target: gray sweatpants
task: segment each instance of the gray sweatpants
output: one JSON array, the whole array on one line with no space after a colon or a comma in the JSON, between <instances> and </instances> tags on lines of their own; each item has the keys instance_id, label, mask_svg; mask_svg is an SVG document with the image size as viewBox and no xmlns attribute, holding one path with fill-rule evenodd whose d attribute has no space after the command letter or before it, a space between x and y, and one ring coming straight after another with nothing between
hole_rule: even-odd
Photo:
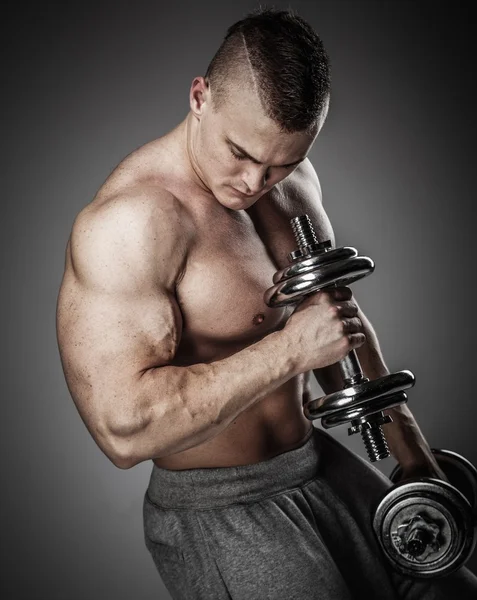
<instances>
[{"instance_id":1,"label":"gray sweatpants","mask_svg":"<svg viewBox=\"0 0 477 600\"><path fill-rule=\"evenodd\" d=\"M174 600L345 600L354 599L381 600L406 599L410 600L477 599L477 578L466 568L433 582L407 578L394 572L382 554L372 531L371 520L372 508L392 483L381 472L322 430L312 426L309 439L301 447L256 464L246 466L175 471L153 467L144 502L144 524L145 542L163 582Z\"/></svg>"}]
</instances>

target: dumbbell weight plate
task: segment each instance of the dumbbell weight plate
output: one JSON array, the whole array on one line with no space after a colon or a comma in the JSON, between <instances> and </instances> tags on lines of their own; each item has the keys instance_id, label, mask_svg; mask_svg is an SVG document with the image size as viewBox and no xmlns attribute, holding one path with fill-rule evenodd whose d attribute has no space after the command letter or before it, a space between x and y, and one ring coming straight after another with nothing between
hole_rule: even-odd
<instances>
[{"instance_id":1,"label":"dumbbell weight plate","mask_svg":"<svg viewBox=\"0 0 477 600\"><path fill-rule=\"evenodd\" d=\"M372 402L366 403L362 405L353 405L342 411L336 412L321 418L321 424L324 429L329 429L353 421L357 421L371 415L386 409L392 408L408 402L407 394L403 392L398 392L378 398L373 398Z\"/></svg>"},{"instance_id":2,"label":"dumbbell weight plate","mask_svg":"<svg viewBox=\"0 0 477 600\"><path fill-rule=\"evenodd\" d=\"M276 284L286 279L289 279L298 275L312 271L323 265L333 262L340 262L355 257L359 254L356 249L351 247L341 247L336 249L321 252L307 258L301 258L295 261L283 269L276 272L273 276L273 283Z\"/></svg>"},{"instance_id":3,"label":"dumbbell weight plate","mask_svg":"<svg viewBox=\"0 0 477 600\"><path fill-rule=\"evenodd\" d=\"M381 548L392 564L395 570L409 576L420 578L435 578L444 576L454 571L465 563L475 546L474 520L471 505L463 494L449 483L437 479L423 478L398 483L391 487L376 509L373 520L373 528Z\"/></svg>"},{"instance_id":4,"label":"dumbbell weight plate","mask_svg":"<svg viewBox=\"0 0 477 600\"><path fill-rule=\"evenodd\" d=\"M346 286L370 274L374 269L374 263L369 257L352 257L344 260L335 261L317 266L311 270L303 272L293 277L282 280L265 292L264 299L266 304L271 307L278 307L294 303L302 299L306 295L334 285Z\"/></svg>"},{"instance_id":5,"label":"dumbbell weight plate","mask_svg":"<svg viewBox=\"0 0 477 600\"><path fill-rule=\"evenodd\" d=\"M310 420L326 417L335 413L339 413L352 408L362 405L371 405L371 402L380 397L390 397L397 393L413 386L415 381L414 375L409 370L403 370L398 372L386 375L376 379L353 385L318 399L312 400L307 403L304 408L304 414Z\"/></svg>"},{"instance_id":6,"label":"dumbbell weight plate","mask_svg":"<svg viewBox=\"0 0 477 600\"><path fill-rule=\"evenodd\" d=\"M465 495L473 509L477 519L477 469L471 462L458 453L449 450L432 448L431 450L436 460L451 484ZM402 469L400 465L396 465L389 477L393 483L397 483L401 480L402 474Z\"/></svg>"}]
</instances>

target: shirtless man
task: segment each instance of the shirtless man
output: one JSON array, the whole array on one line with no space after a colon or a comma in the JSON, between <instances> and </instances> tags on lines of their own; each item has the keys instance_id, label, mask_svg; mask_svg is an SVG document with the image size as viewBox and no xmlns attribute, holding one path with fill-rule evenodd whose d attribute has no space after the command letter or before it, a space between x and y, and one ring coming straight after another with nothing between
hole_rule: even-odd
<instances>
[{"instance_id":1,"label":"shirtless man","mask_svg":"<svg viewBox=\"0 0 477 600\"><path fill-rule=\"evenodd\" d=\"M297 306L269 309L262 300L275 272L287 264L287 254L295 245L288 221L305 212L311 217L320 239L333 239L333 231L322 204L319 181L307 155L326 118L329 98L329 64L320 39L305 21L285 11L262 11L232 26L204 77L195 77L190 88L190 111L182 123L165 136L144 145L125 158L75 220L67 247L65 272L58 299L57 330L63 368L71 395L85 424L98 446L118 468L128 469L148 459L154 462L144 505L145 543L172 598L214 599L314 598L343 600L365 592L368 598L432 598L438 588L427 582L413 582L395 574L381 556L370 527L370 507L390 485L387 478L303 417L303 404L309 397L309 377L312 370L326 394L343 385L335 363L356 347L365 374L371 379L388 373L374 331L346 286L313 294ZM408 477L417 474L443 476L408 407L387 410L395 420L385 428L390 449ZM453 585L467 585L471 573L463 569L452 576Z\"/></svg>"}]
</instances>

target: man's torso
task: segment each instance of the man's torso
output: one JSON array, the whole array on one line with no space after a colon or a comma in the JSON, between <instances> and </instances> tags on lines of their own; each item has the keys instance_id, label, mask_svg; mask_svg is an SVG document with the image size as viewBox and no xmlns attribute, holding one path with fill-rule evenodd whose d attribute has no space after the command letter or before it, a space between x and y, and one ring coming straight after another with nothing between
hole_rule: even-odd
<instances>
[{"instance_id":1,"label":"man's torso","mask_svg":"<svg viewBox=\"0 0 477 600\"><path fill-rule=\"evenodd\" d=\"M294 187L289 185L298 172L293 173L247 210L231 211L174 175L176 169L168 162L173 153L169 153L167 139L163 138L140 148L126 158L111 174L92 201L83 211L94 211L121 193L141 185L165 187L178 200L194 230L194 242L188 251L184 267L175 285L175 294L183 322L181 338L176 354L171 364L179 366L213 362L234 354L272 332L283 327L293 311L293 307L271 308L264 303L263 294L271 285L274 273L287 264L287 254L296 247L289 220L304 212L311 213L318 233L326 236L330 227L318 196L294 198ZM303 374L288 381L267 397L241 413L225 431L200 445L174 455L153 459L156 465L169 470L243 465L262 461L301 445L309 434L311 425L303 414L303 400L309 393L309 375ZM67 269L70 262L67 248Z\"/></svg>"}]
</instances>

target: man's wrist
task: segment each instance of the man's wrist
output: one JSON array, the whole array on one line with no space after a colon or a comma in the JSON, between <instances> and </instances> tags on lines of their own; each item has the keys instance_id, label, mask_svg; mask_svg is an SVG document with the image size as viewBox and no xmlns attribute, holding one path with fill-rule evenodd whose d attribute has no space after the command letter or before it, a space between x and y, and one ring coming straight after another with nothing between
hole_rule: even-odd
<instances>
[{"instance_id":1,"label":"man's wrist","mask_svg":"<svg viewBox=\"0 0 477 600\"><path fill-rule=\"evenodd\" d=\"M432 452L417 423L408 407L404 404L393 408L382 411L392 417L393 422L383 425L383 430L387 440L390 451L403 469L409 469L414 468L420 465L424 466L434 462Z\"/></svg>"},{"instance_id":2,"label":"man's wrist","mask_svg":"<svg viewBox=\"0 0 477 600\"><path fill-rule=\"evenodd\" d=\"M283 328L272 333L268 336L276 338L278 344L277 351L281 353L285 358L287 366L287 370L291 377L295 377L308 370L302 366L301 356L299 352L300 347L295 338L292 336L287 328Z\"/></svg>"}]
</instances>

